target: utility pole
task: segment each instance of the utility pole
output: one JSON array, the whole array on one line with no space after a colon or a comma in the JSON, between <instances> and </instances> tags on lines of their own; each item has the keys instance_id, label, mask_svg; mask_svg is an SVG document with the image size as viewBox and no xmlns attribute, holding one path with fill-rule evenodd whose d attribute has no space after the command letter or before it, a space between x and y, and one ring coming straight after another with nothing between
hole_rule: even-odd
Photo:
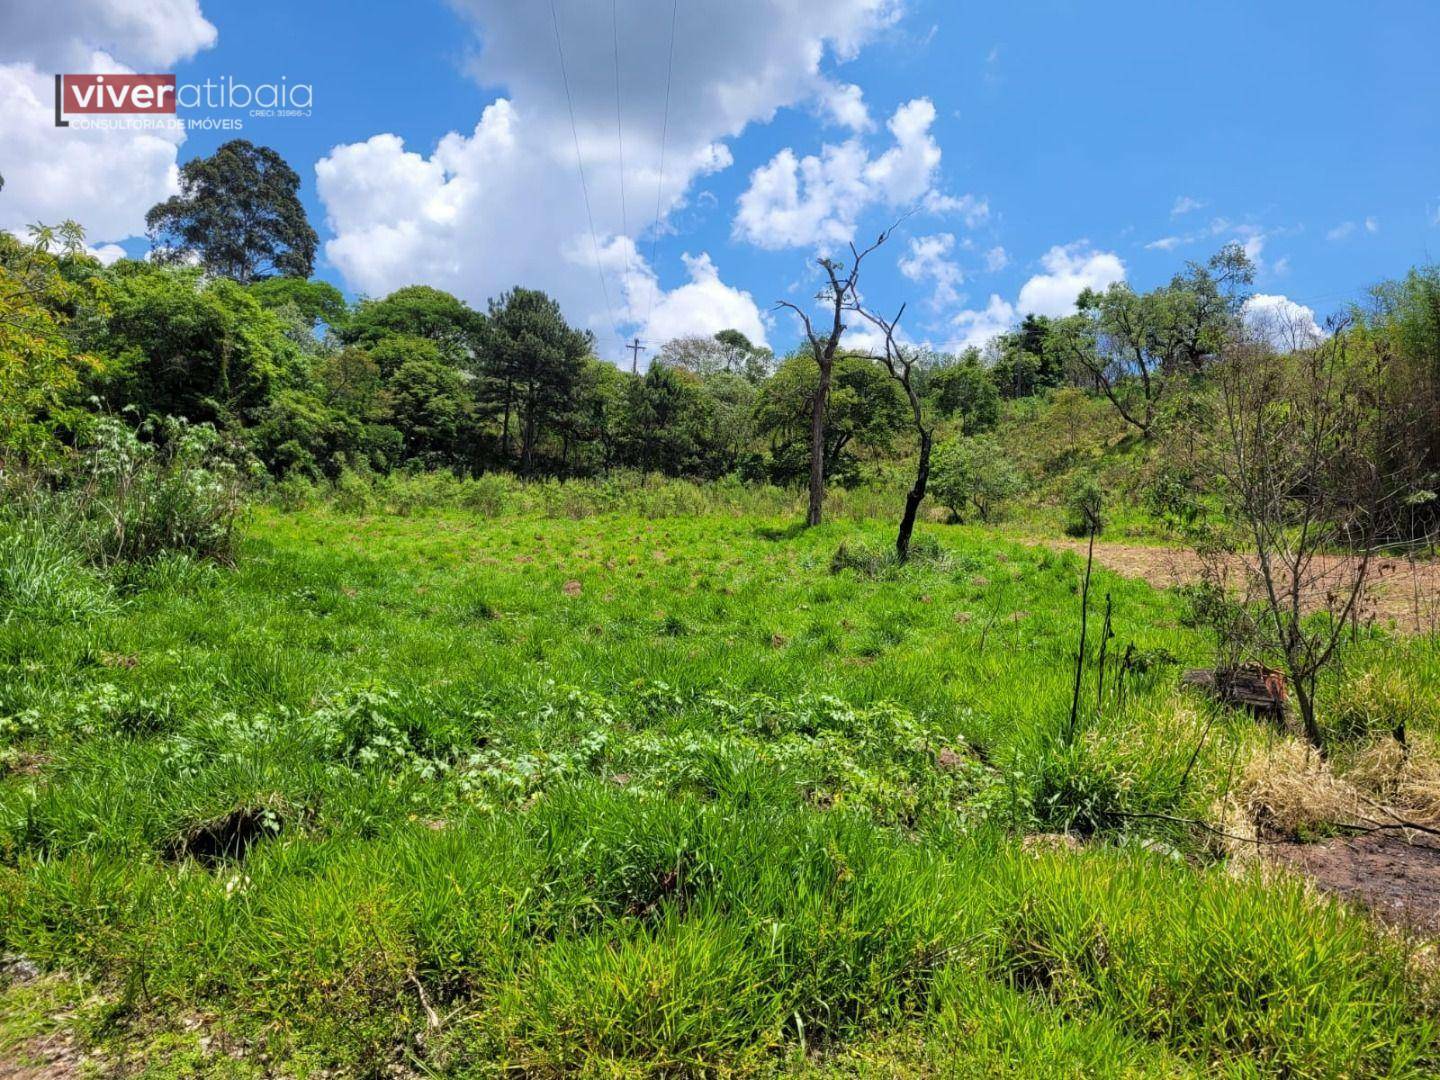
<instances>
[{"instance_id":1,"label":"utility pole","mask_svg":"<svg viewBox=\"0 0 1440 1080\"><path fill-rule=\"evenodd\" d=\"M646 350L637 335L631 343L625 345L624 347L632 352L632 374L638 374L638 352Z\"/></svg>"}]
</instances>

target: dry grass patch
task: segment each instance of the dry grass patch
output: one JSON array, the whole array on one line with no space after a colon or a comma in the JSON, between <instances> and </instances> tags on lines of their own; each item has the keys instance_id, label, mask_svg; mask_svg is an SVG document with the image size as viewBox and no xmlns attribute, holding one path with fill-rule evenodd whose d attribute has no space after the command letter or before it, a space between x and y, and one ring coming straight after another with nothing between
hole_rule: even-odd
<instances>
[{"instance_id":1,"label":"dry grass patch","mask_svg":"<svg viewBox=\"0 0 1440 1080\"><path fill-rule=\"evenodd\" d=\"M1345 830L1345 826L1393 825L1400 819L1430 824L1440 819L1440 755L1430 740L1412 741L1405 747L1392 738L1384 737L1369 741L1348 755L1326 758L1299 738L1283 738L1270 743L1245 762L1213 814L1226 832L1239 839L1228 841L1232 854L1254 853L1256 840L1307 840Z\"/></svg>"}]
</instances>

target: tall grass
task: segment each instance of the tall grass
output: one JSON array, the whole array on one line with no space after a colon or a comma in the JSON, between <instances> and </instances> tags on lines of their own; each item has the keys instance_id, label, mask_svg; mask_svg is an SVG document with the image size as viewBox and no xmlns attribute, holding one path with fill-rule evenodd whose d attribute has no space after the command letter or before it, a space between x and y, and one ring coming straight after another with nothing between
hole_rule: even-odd
<instances>
[{"instance_id":1,"label":"tall grass","mask_svg":"<svg viewBox=\"0 0 1440 1080\"><path fill-rule=\"evenodd\" d=\"M1070 741L1061 738L1068 713L1080 569L1074 557L1007 545L983 530L921 526L926 557L901 571L884 563L889 521L841 521L799 534L785 513L672 513L684 488L661 485L663 513L554 514L540 486L507 488L498 512L434 502L418 517L314 503L297 512L257 509L230 572L175 557L149 561L122 585L126 602L76 620L48 600L0 624L0 949L96 987L107 1017L83 1039L176 1075L385 1074L686 1075L817 1072L1338 1076L1423 1076L1436 1071L1436 986L1410 944L1294 884L1216 867L1202 836L1152 817L1202 815L1225 787L1232 761L1266 739L1250 721L1177 696L1178 667L1209 652L1173 597L1104 573L1119 642L1145 659ZM1426 646L1379 642L1356 656L1385 669L1430 670ZM1337 715L1369 718L1393 690L1334 687ZM1032 854L1021 837L1039 829L1088 835L1083 853ZM1428 732L1434 713L1413 709L1413 727Z\"/></svg>"},{"instance_id":2,"label":"tall grass","mask_svg":"<svg viewBox=\"0 0 1440 1080\"><path fill-rule=\"evenodd\" d=\"M468 478L443 471L375 473L345 472L333 483L316 482L292 473L274 484L270 491L270 502L287 511L322 505L350 514L385 513L403 515L446 510L471 512L491 518L527 515L548 518L584 519L604 514L625 514L651 519L693 516L789 516L804 511L804 491L730 479L703 483L620 469L607 477L566 479L544 478L526 480L501 471ZM827 494L827 513L836 519L898 518L904 499L904 483L879 480L855 487L832 487Z\"/></svg>"}]
</instances>

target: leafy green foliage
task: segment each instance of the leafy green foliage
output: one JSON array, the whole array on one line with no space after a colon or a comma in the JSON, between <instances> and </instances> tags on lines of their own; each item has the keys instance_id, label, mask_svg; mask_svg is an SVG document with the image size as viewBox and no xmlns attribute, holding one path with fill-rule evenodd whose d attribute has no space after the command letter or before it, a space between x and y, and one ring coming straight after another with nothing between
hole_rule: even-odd
<instances>
[{"instance_id":1,"label":"leafy green foliage","mask_svg":"<svg viewBox=\"0 0 1440 1080\"><path fill-rule=\"evenodd\" d=\"M180 193L149 209L145 220L158 262L184 263L194 259L207 271L246 284L274 275L305 278L311 274L318 240L298 197L300 178L276 151L238 138L222 144L210 158L193 158L180 167Z\"/></svg>"},{"instance_id":2,"label":"leafy green foliage","mask_svg":"<svg viewBox=\"0 0 1440 1080\"><path fill-rule=\"evenodd\" d=\"M955 521L962 521L972 506L981 521L990 521L1006 501L1019 492L1022 480L1005 451L995 439L987 436L962 437L944 444L937 450L929 487L938 501L949 509Z\"/></svg>"},{"instance_id":3,"label":"leafy green foliage","mask_svg":"<svg viewBox=\"0 0 1440 1080\"><path fill-rule=\"evenodd\" d=\"M83 421L76 400L83 378L99 366L99 358L77 349L65 326L76 306L102 304L102 288L95 272L99 267L83 255L83 233L73 222L56 229L37 227L27 245L7 235L0 236L0 475L9 467L52 462L59 450L57 435Z\"/></svg>"},{"instance_id":4,"label":"leafy green foliage","mask_svg":"<svg viewBox=\"0 0 1440 1080\"><path fill-rule=\"evenodd\" d=\"M1097 535L1104 530L1106 523L1105 509L1106 503L1105 493L1098 480L1092 473L1081 472L1073 476L1065 492L1065 532L1074 537L1088 536L1093 530Z\"/></svg>"},{"instance_id":5,"label":"leafy green foliage","mask_svg":"<svg viewBox=\"0 0 1440 1080\"><path fill-rule=\"evenodd\" d=\"M169 271L131 262L111 277L109 316L95 334L93 348L115 358L99 385L104 397L116 410L131 405L146 415L171 415L194 421L228 422L250 420L281 389L303 385L307 377L303 354L286 333L286 324L276 313L263 307L251 292L226 278L205 279L197 270Z\"/></svg>"},{"instance_id":6,"label":"leafy green foliage","mask_svg":"<svg viewBox=\"0 0 1440 1080\"><path fill-rule=\"evenodd\" d=\"M467 365L478 350L485 323L485 317L452 295L429 286L411 286L399 289L380 300L363 299L337 329L340 341L372 350L393 339L424 339L440 351L440 359L453 366Z\"/></svg>"},{"instance_id":7,"label":"leafy green foliage","mask_svg":"<svg viewBox=\"0 0 1440 1080\"><path fill-rule=\"evenodd\" d=\"M242 450L208 425L191 425L182 420L146 421L138 430L113 417L97 417L88 425L64 485L57 490L34 492L24 510L62 530L90 562L100 565L143 562L174 552L223 561L231 558L237 524L242 513L250 463Z\"/></svg>"},{"instance_id":8,"label":"leafy green foliage","mask_svg":"<svg viewBox=\"0 0 1440 1080\"><path fill-rule=\"evenodd\" d=\"M832 387L826 410L826 438L825 461L828 478L844 483L857 481L861 456L888 450L908 419L908 406L901 390L880 365L864 357L840 353L834 362ZM810 406L815 384L814 359L804 350L787 357L762 387L755 408L756 433L769 440L771 449L770 476L777 482L792 482L808 473Z\"/></svg>"},{"instance_id":9,"label":"leafy green foliage","mask_svg":"<svg viewBox=\"0 0 1440 1080\"><path fill-rule=\"evenodd\" d=\"M941 368L928 375L927 390L939 415L945 418L959 416L962 433L969 435L981 434L994 429L1000 418L1000 394L990 373L981 366L978 355L971 353L958 362Z\"/></svg>"}]
</instances>

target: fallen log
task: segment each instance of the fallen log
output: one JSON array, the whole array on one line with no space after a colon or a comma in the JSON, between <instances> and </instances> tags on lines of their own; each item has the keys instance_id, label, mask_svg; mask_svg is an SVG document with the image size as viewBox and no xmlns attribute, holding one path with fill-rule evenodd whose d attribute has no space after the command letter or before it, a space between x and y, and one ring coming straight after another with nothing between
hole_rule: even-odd
<instances>
[{"instance_id":1,"label":"fallen log","mask_svg":"<svg viewBox=\"0 0 1440 1080\"><path fill-rule=\"evenodd\" d=\"M1239 665L1214 669L1189 669L1181 677L1182 684L1192 686L1204 691L1214 698L1232 707L1246 709L1258 716L1281 722L1288 716L1288 687L1284 673L1257 663L1248 663Z\"/></svg>"}]
</instances>

